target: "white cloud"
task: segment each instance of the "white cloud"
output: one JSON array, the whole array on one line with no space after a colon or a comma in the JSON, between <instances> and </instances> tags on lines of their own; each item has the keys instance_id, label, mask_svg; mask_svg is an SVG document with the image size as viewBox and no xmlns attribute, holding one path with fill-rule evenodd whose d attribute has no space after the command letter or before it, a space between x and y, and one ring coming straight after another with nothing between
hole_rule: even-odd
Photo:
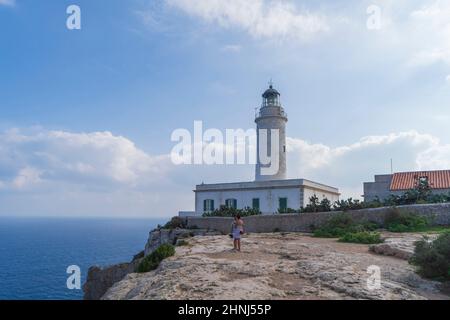
<instances>
[{"instance_id":1,"label":"white cloud","mask_svg":"<svg viewBox=\"0 0 450 320\"><path fill-rule=\"evenodd\" d=\"M241 51L242 47L240 45L230 44L231 45L226 45L222 47L222 51L226 52L237 53Z\"/></svg>"},{"instance_id":2,"label":"white cloud","mask_svg":"<svg viewBox=\"0 0 450 320\"><path fill-rule=\"evenodd\" d=\"M386 135L365 137L352 144L336 147L332 147L322 144L312 144L300 139L288 138L289 163L288 164L290 177L302 177L317 180L322 183L334 185L340 188L344 196L358 196L362 194L362 182L372 180L374 174L390 173L390 159L393 159L394 171L431 170L444 169L450 169L450 145L442 144L436 137L426 134L421 134L415 131L395 133Z\"/></svg>"},{"instance_id":3,"label":"white cloud","mask_svg":"<svg viewBox=\"0 0 450 320\"><path fill-rule=\"evenodd\" d=\"M22 213L79 215L83 214L145 216L173 216L180 210L193 209L194 201L192 190L195 185L203 181L207 183L252 180L254 171L252 165L201 166L189 165L176 166L172 164L169 155L152 156L140 149L130 140L108 132L76 133L38 129L13 129L0 135L0 200L2 204L0 214ZM383 135L364 137L353 143L334 147L326 144L312 143L296 138L288 138L288 173L291 178L304 178L339 187L344 197L359 197L362 193L362 182L373 180L373 175L390 172L390 159L394 158L394 171L450 169L450 146L442 143L432 135L410 131Z\"/></svg>"},{"instance_id":4,"label":"white cloud","mask_svg":"<svg viewBox=\"0 0 450 320\"><path fill-rule=\"evenodd\" d=\"M409 41L415 43L415 51L409 62L410 65L417 66L426 66L440 62L450 65L450 2L448 1L435 0L411 12L409 22L405 27L403 34L406 35L413 33L414 37L404 37Z\"/></svg>"},{"instance_id":5,"label":"white cloud","mask_svg":"<svg viewBox=\"0 0 450 320\"><path fill-rule=\"evenodd\" d=\"M272 38L280 39L287 38L306 39L310 38L314 35L328 31L329 27L324 16L307 12L301 12L296 8L292 2L284 1L248 0L199 0L195 1L187 0L165 0L169 5L177 8L194 17L199 18L209 23L215 23L224 28L234 28L247 32L254 37L259 38Z\"/></svg>"},{"instance_id":6,"label":"white cloud","mask_svg":"<svg viewBox=\"0 0 450 320\"><path fill-rule=\"evenodd\" d=\"M0 5L10 6L14 6L15 4L15 0L0 0Z\"/></svg>"},{"instance_id":7,"label":"white cloud","mask_svg":"<svg viewBox=\"0 0 450 320\"><path fill-rule=\"evenodd\" d=\"M2 159L0 159L0 166L16 173L16 177L12 180L12 185L19 187L39 180L48 181L55 181L63 179L69 180L73 183L83 183L94 180L100 183L112 183L133 186L139 185L152 177L161 177L166 172L164 163L168 156L160 156L152 157L136 147L132 141L120 136L115 136L108 132L74 133L59 131L32 130L30 133L15 129L11 130L0 136L0 148L2 152Z\"/></svg>"},{"instance_id":8,"label":"white cloud","mask_svg":"<svg viewBox=\"0 0 450 320\"><path fill-rule=\"evenodd\" d=\"M14 179L11 184L14 188L19 189L25 189L37 184L41 181L41 171L31 167L25 167L19 171L17 175Z\"/></svg>"},{"instance_id":9,"label":"white cloud","mask_svg":"<svg viewBox=\"0 0 450 320\"><path fill-rule=\"evenodd\" d=\"M180 201L186 203L186 196L177 196L175 201L167 200L178 192L178 186L173 184L170 175L171 164L169 155L152 156L138 148L129 139L107 132L75 133L63 131L50 131L39 128L31 129L13 129L0 134L0 199L1 205L0 214L74 215L141 216L153 217L174 215L180 206Z\"/></svg>"}]
</instances>

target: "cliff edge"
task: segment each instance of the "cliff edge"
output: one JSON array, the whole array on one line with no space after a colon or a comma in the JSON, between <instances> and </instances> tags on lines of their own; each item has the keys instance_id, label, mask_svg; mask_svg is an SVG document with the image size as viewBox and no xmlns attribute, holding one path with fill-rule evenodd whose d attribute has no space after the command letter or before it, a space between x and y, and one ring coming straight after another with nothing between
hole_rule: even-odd
<instances>
[{"instance_id":1,"label":"cliff edge","mask_svg":"<svg viewBox=\"0 0 450 320\"><path fill-rule=\"evenodd\" d=\"M414 268L406 260L389 255L390 251L378 250L382 255L376 254L377 250L370 251L368 245L341 243L333 239L321 239L298 233L267 233L246 235L243 240L243 252L230 251L232 245L229 237L224 235L187 237L182 246L176 246L176 255L163 261L156 270L144 274L130 273L107 290L101 299L110 300L135 299L318 299L450 299L440 291L440 283L423 279L414 272ZM367 271L369 266L378 266L381 272L381 286L377 290L368 285L370 275ZM394 241L398 249L409 251L408 245L416 235L403 234Z\"/></svg>"}]
</instances>

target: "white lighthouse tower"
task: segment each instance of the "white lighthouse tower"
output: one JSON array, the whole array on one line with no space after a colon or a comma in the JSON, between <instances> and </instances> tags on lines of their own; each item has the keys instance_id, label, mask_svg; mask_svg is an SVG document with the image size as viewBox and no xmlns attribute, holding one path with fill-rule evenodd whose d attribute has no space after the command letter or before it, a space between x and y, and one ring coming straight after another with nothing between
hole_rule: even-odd
<instances>
[{"instance_id":1,"label":"white lighthouse tower","mask_svg":"<svg viewBox=\"0 0 450 320\"><path fill-rule=\"evenodd\" d=\"M280 98L280 94L270 83L270 87L262 95L263 99L262 104L256 117L255 121L257 125L257 160L255 178L256 181L281 180L286 179L286 124L288 120L287 115L281 105Z\"/></svg>"},{"instance_id":2,"label":"white lighthouse tower","mask_svg":"<svg viewBox=\"0 0 450 320\"><path fill-rule=\"evenodd\" d=\"M264 92L262 104L258 109L255 118L257 126L257 158L255 174L255 180L251 181L228 182L224 183L203 183L195 186L195 212L180 212L180 216L187 217L197 217L212 213L219 209L226 208L244 210L250 208L266 215L290 212L289 209L297 209L305 207L312 196L317 196L319 200L327 198L332 203L339 200L339 189L330 186L302 178L294 179L286 179L286 125L288 118L280 102L280 94L271 83L269 88ZM194 224L203 222L197 219ZM204 220L207 225L208 220Z\"/></svg>"}]
</instances>

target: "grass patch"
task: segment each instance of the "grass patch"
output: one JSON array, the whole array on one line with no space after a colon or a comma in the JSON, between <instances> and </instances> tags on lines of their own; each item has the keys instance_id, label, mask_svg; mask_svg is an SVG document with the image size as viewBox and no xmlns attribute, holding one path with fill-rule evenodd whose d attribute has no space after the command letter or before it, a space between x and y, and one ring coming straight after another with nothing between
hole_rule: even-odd
<instances>
[{"instance_id":1,"label":"grass patch","mask_svg":"<svg viewBox=\"0 0 450 320\"><path fill-rule=\"evenodd\" d=\"M347 233L345 234L339 238L340 243L341 242L353 243L368 244L376 244L384 242L384 239L382 239L380 233L376 232L366 231L361 231L363 232Z\"/></svg>"},{"instance_id":2,"label":"grass patch","mask_svg":"<svg viewBox=\"0 0 450 320\"><path fill-rule=\"evenodd\" d=\"M418 267L418 273L424 277L443 281L450 280L450 232L446 232L439 235L437 239L433 241L431 241L426 237L416 243L415 252L409 262Z\"/></svg>"},{"instance_id":3,"label":"grass patch","mask_svg":"<svg viewBox=\"0 0 450 320\"><path fill-rule=\"evenodd\" d=\"M175 254L175 247L172 245L168 244L164 244L159 246L156 250L142 260L141 262L138 266L136 272L141 273L150 272L148 271L154 270L158 267L161 261Z\"/></svg>"}]
</instances>

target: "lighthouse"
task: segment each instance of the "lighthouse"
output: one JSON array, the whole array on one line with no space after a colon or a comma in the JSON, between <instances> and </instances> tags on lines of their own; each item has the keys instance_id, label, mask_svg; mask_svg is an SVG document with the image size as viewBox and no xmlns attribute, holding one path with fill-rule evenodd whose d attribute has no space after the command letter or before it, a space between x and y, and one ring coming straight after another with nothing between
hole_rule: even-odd
<instances>
[{"instance_id":1,"label":"lighthouse","mask_svg":"<svg viewBox=\"0 0 450 320\"><path fill-rule=\"evenodd\" d=\"M286 180L286 124L288 120L287 115L281 105L280 94L271 83L269 87L262 95L263 100L255 119L257 127L257 159L255 177L255 181Z\"/></svg>"},{"instance_id":2,"label":"lighthouse","mask_svg":"<svg viewBox=\"0 0 450 320\"><path fill-rule=\"evenodd\" d=\"M215 183L203 183L195 186L195 211L183 211L178 214L183 217L200 216L213 213L217 210L225 208L243 210L250 208L259 212L264 215L269 215L290 212L290 209L298 209L306 206L311 197L316 196L319 200L327 199L333 203L339 200L339 189L313 181L301 178L293 179L286 179L286 126L288 118L281 104L279 93L270 82L269 88L262 95L262 104L256 108L255 122L257 127L257 159L255 171L255 179L251 181L246 181Z\"/></svg>"}]
</instances>

